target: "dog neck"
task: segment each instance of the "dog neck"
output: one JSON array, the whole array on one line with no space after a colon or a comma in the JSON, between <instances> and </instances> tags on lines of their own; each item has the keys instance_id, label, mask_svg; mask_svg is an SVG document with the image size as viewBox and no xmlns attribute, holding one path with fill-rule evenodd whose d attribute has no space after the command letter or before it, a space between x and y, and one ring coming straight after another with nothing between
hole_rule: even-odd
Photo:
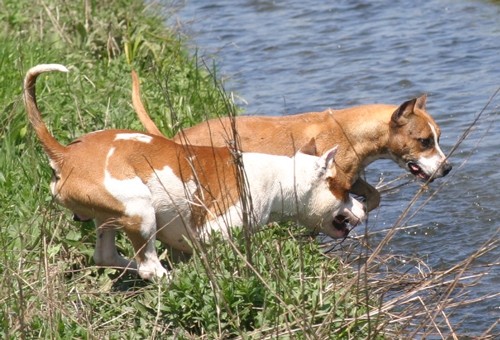
<instances>
[{"instance_id":1,"label":"dog neck","mask_svg":"<svg viewBox=\"0 0 500 340\"><path fill-rule=\"evenodd\" d=\"M349 178L355 179L361 170L374 161L380 159L391 158L390 141L390 121L392 113L396 107L387 105L372 105L358 108L354 116L352 109L345 109L336 111L328 110L328 120L331 125L331 130L335 135L334 140L340 141L340 146L336 162L337 166L343 165L340 169ZM325 136L325 142L329 138L332 136Z\"/></svg>"}]
</instances>

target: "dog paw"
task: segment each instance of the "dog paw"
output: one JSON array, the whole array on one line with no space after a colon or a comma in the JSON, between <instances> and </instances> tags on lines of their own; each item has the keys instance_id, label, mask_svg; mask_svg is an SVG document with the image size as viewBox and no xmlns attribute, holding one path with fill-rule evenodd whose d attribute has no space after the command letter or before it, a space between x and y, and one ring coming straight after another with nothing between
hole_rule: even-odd
<instances>
[{"instance_id":1,"label":"dog paw","mask_svg":"<svg viewBox=\"0 0 500 340\"><path fill-rule=\"evenodd\" d=\"M138 269L138 273L141 278L145 280L155 281L157 279L162 280L167 279L165 280L169 281L171 277L171 275L159 262L154 264L141 263L141 264Z\"/></svg>"}]
</instances>

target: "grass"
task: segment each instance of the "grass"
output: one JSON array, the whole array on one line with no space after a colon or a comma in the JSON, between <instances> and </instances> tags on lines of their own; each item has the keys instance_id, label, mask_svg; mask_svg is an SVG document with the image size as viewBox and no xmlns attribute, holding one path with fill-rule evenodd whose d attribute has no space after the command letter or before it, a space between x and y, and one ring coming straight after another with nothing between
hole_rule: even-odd
<instances>
[{"instance_id":1,"label":"grass","mask_svg":"<svg viewBox=\"0 0 500 340\"><path fill-rule=\"evenodd\" d=\"M339 261L331 261L319 251L318 244L307 238L297 239L287 226L276 226L257 233L253 238L250 249L251 265L246 261L245 238L241 230L237 230L233 236L235 243L227 244L217 237L203 252L198 252L189 263L178 267L168 293L163 301L162 318L173 321L192 334L219 337L237 336L244 334L259 338L270 336L292 334L303 337L315 337L321 334L337 334L345 338L347 333L367 336L366 321L360 321L350 325L343 324L346 319L359 317L365 313L366 309L362 304L358 304L359 309L346 306L345 301L356 303L352 296L348 298L341 296L353 294L341 286L352 277L352 273L343 269ZM196 269L210 266L204 270L193 272L193 264ZM319 334L316 327L324 327ZM275 254L280 254L278 260Z\"/></svg>"},{"instance_id":2,"label":"grass","mask_svg":"<svg viewBox=\"0 0 500 340\"><path fill-rule=\"evenodd\" d=\"M369 338L458 337L449 315L456 307L477 301L464 299L462 294L485 273L472 273L472 264L484 254L498 247L498 241L494 238L463 261L441 271L430 268L419 258L405 259L384 255L383 249L404 225L404 219L394 226L376 249L364 248L365 238L350 242L355 248L324 254L321 246L301 229L291 225L274 226L252 235L250 243L245 232L237 229L229 243L216 239L198 249L189 261L172 263L166 251L161 255L165 265L175 268L172 283L147 283L130 274L96 267L92 260L95 238L93 223L74 223L68 211L56 205L49 194L50 169L37 140L28 125L21 98L22 79L27 69L37 63L58 62L70 67L69 75L53 74L41 78L37 90L41 110L53 134L63 143L94 130L112 127L142 129L131 107L130 70L135 67L141 77L145 103L161 130L171 137L180 127L194 124L206 118L206 114L225 115L236 111L215 75L216 71L185 51L182 37L165 27L154 5L125 0L68 2L60 0L34 1L21 0L0 2L0 242L0 337L5 338L258 338L329 338L352 339ZM130 258L134 251L122 236L118 241L119 250ZM483 337L493 336L493 328L486 327Z\"/></svg>"}]
</instances>

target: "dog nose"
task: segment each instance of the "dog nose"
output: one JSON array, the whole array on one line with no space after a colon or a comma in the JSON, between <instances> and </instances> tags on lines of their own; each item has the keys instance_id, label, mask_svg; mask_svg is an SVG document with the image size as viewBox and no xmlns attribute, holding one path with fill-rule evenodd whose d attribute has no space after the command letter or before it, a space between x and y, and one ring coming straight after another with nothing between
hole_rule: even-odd
<instances>
[{"instance_id":1,"label":"dog nose","mask_svg":"<svg viewBox=\"0 0 500 340\"><path fill-rule=\"evenodd\" d=\"M443 165L443 176L446 176L452 169L452 165L448 163L447 163Z\"/></svg>"}]
</instances>

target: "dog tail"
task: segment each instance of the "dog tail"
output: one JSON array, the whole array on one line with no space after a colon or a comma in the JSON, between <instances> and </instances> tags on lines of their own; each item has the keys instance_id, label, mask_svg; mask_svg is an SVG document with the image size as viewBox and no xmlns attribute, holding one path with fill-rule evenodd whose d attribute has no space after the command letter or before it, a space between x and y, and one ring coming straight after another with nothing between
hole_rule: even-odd
<instances>
[{"instance_id":1,"label":"dog tail","mask_svg":"<svg viewBox=\"0 0 500 340\"><path fill-rule=\"evenodd\" d=\"M24 101L29 120L34 129L36 134L40 141L44 150L49 157L52 163L59 164L65 151L65 147L56 140L54 136L50 133L42 119L36 100L36 91L35 87L37 78L41 73L52 71L68 72L67 68L62 65L56 64L40 64L29 69L24 80Z\"/></svg>"},{"instance_id":2,"label":"dog tail","mask_svg":"<svg viewBox=\"0 0 500 340\"><path fill-rule=\"evenodd\" d=\"M131 71L132 81L132 100L133 106L141 122L148 132L152 134L160 136L164 136L151 119L143 105L140 94L140 88L139 79L137 73L133 70Z\"/></svg>"}]
</instances>

